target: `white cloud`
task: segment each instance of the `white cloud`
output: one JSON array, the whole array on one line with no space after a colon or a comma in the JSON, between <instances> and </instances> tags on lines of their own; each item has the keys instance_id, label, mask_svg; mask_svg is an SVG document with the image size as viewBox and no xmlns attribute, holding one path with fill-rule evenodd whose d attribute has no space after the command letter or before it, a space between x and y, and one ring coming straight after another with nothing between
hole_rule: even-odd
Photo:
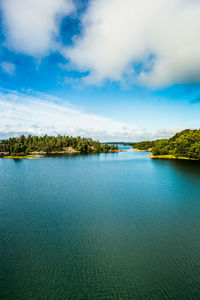
<instances>
[{"instance_id":1,"label":"white cloud","mask_svg":"<svg viewBox=\"0 0 200 300\"><path fill-rule=\"evenodd\" d=\"M38 93L22 93L6 90L0 90L0 138L19 135L23 133L39 135L48 134L53 135L62 134L76 136L82 136L89 137L103 141L137 141L147 139L153 139L173 136L172 135L179 130L178 129L162 130L151 132L145 129L141 129L125 123L116 121L110 118L101 116L91 113L84 112L81 108L77 108L63 101L58 98Z\"/></svg>"},{"instance_id":2,"label":"white cloud","mask_svg":"<svg viewBox=\"0 0 200 300\"><path fill-rule=\"evenodd\" d=\"M91 73L85 79L86 82L92 84L102 83L106 79L117 81L127 81L152 87L160 87L178 83L200 82L200 41L199 37L200 27L200 0L147 0L92 0L85 14L82 19L82 34L75 39L73 46L63 50L63 54L70 59L72 65L76 68L82 71L88 71Z\"/></svg>"},{"instance_id":3,"label":"white cloud","mask_svg":"<svg viewBox=\"0 0 200 300\"><path fill-rule=\"evenodd\" d=\"M3 61L0 65L3 71L9 74L10 75L14 75L15 71L15 65L12 63L5 61Z\"/></svg>"},{"instance_id":4,"label":"white cloud","mask_svg":"<svg viewBox=\"0 0 200 300\"><path fill-rule=\"evenodd\" d=\"M6 38L6 44L9 48L29 55L38 56L44 54L55 47L55 39L59 33L59 27L61 19L74 11L74 6L72 0L1 0L1 5Z\"/></svg>"}]
</instances>

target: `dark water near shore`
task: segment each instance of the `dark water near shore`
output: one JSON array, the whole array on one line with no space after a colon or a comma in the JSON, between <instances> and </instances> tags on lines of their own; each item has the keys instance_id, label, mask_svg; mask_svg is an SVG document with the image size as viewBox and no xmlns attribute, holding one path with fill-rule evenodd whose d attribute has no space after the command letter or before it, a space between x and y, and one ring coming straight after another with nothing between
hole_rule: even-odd
<instances>
[{"instance_id":1,"label":"dark water near shore","mask_svg":"<svg viewBox=\"0 0 200 300\"><path fill-rule=\"evenodd\" d=\"M129 151L120 153L46 158L19 161L0 159L0 299L34 299L38 300L71 299L140 299L144 300L183 299L200 299L200 164L192 161L182 161L152 160L146 157L147 153Z\"/></svg>"}]
</instances>

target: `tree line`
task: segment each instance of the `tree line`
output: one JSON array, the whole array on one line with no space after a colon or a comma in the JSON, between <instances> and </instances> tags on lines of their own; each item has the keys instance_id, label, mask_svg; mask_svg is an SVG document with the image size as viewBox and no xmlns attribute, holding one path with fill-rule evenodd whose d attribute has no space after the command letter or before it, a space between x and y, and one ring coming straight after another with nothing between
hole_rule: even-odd
<instances>
[{"instance_id":1,"label":"tree line","mask_svg":"<svg viewBox=\"0 0 200 300\"><path fill-rule=\"evenodd\" d=\"M0 140L0 154L8 153L6 154L13 156L19 155L18 156L28 155L34 152L44 152L47 154L54 152L58 152L65 151L69 147L73 148L73 149L82 153L89 153L93 152L96 153L113 151L118 150L118 146L105 144L102 144L98 141L94 141L90 138L86 138L65 136L57 135L59 136L31 136L33 135L26 136L22 135L19 137L15 137L7 139Z\"/></svg>"},{"instance_id":2,"label":"tree line","mask_svg":"<svg viewBox=\"0 0 200 300\"><path fill-rule=\"evenodd\" d=\"M159 155L172 155L176 157L182 157L200 160L200 129L190 130L191 129L186 129L176 134L171 138L167 139L163 139L154 141L146 141L135 144L134 147L135 148L142 150L149 150L147 149L151 148L152 153L154 156Z\"/></svg>"}]
</instances>

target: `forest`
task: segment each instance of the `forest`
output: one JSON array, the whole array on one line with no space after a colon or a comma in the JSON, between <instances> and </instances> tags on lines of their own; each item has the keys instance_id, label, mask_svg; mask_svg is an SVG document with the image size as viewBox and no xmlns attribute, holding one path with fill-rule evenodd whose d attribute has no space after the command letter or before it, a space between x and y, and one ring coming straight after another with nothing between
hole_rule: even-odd
<instances>
[{"instance_id":1,"label":"forest","mask_svg":"<svg viewBox=\"0 0 200 300\"><path fill-rule=\"evenodd\" d=\"M15 137L7 139L0 140L0 155L3 156L7 155L8 156L22 156L29 155L35 152L42 152L46 154L66 152L66 154L69 148L70 148L77 152L84 153L99 153L103 152L105 153L119 150L118 149L118 146L105 144L102 144L98 141L94 141L90 138L73 137L65 136L57 135L59 136L39 136L41 137L31 135L27 136L22 135L19 137Z\"/></svg>"},{"instance_id":2,"label":"forest","mask_svg":"<svg viewBox=\"0 0 200 300\"><path fill-rule=\"evenodd\" d=\"M167 155L171 155L178 159L180 157L200 160L200 129L190 130L191 129L186 129L176 134L171 138L167 139L163 139L154 141L146 141L135 144L134 147L140 150L151 150L153 155L154 156L163 155L161 156Z\"/></svg>"}]
</instances>

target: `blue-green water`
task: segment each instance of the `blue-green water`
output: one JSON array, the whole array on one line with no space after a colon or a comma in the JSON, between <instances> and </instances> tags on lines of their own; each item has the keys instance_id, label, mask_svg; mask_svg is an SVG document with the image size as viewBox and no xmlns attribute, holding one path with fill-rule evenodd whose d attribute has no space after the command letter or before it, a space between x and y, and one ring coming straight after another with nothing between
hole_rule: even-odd
<instances>
[{"instance_id":1,"label":"blue-green water","mask_svg":"<svg viewBox=\"0 0 200 300\"><path fill-rule=\"evenodd\" d=\"M19 161L0 159L0 299L34 299L39 300L52 299L142 299L146 300L181 299L200 299L200 163L184 161L151 160L143 153L129 151L122 153L45 158Z\"/></svg>"}]
</instances>

